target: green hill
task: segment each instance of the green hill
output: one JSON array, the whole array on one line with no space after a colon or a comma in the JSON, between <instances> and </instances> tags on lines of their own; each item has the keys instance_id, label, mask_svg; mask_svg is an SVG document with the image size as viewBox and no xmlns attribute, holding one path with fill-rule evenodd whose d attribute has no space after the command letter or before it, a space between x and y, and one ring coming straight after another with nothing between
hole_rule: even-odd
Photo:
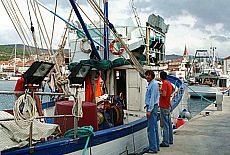
<instances>
[{"instance_id":1,"label":"green hill","mask_svg":"<svg viewBox=\"0 0 230 155\"><path fill-rule=\"evenodd\" d=\"M15 44L11 44L7 45L0 45L0 61L6 60L6 61L14 57L15 57ZM16 56L20 58L24 57L23 56L24 46L23 44L17 44L16 47ZM29 48L26 44L25 49L25 57L26 57L33 54L35 55L36 54L36 50L35 48L30 46ZM46 49L40 49L38 50L44 53L46 53L49 51ZM64 53L68 53L69 51L68 49L64 49ZM57 49L53 49L54 54L56 51L57 53Z\"/></svg>"},{"instance_id":2,"label":"green hill","mask_svg":"<svg viewBox=\"0 0 230 155\"><path fill-rule=\"evenodd\" d=\"M11 59L15 57L15 45L0 45L0 61L9 61L7 60ZM17 44L16 52L16 56L22 58L23 56L23 47L22 49L19 45L19 48ZM25 56L28 56L29 55L26 49L25 51Z\"/></svg>"}]
</instances>

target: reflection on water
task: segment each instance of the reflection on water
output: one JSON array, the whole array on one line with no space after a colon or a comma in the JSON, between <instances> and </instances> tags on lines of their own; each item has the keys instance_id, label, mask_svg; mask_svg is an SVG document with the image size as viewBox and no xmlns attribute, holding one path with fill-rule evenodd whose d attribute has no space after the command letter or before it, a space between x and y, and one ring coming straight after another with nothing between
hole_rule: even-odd
<instances>
[{"instance_id":1,"label":"reflection on water","mask_svg":"<svg viewBox=\"0 0 230 155\"><path fill-rule=\"evenodd\" d=\"M187 87L185 90L185 93L183 97L182 102L183 110L184 108L186 109L190 112L192 117L193 117L203 110L204 109L209 105L212 104L208 102L199 98L189 98L188 92L187 91ZM10 109L13 107L15 100L15 96L13 95L0 95L0 110L5 109ZM16 81L0 81L0 91L13 91L16 83ZM43 96L42 100L44 101L48 101L49 99L49 97L45 96ZM47 87L45 90L50 92L50 91Z\"/></svg>"}]
</instances>

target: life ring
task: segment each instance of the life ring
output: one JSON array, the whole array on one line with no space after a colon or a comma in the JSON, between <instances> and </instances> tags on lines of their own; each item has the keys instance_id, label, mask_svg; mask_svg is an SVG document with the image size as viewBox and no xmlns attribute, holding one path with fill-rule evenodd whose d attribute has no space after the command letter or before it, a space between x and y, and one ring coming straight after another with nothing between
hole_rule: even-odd
<instances>
[{"instance_id":1,"label":"life ring","mask_svg":"<svg viewBox=\"0 0 230 155\"><path fill-rule=\"evenodd\" d=\"M90 45L92 44L91 43L91 41L86 38L84 38L81 40L80 47L81 51L85 53L89 53L93 50L91 50L91 46L90 47L89 49L84 49L84 44L87 43Z\"/></svg>"},{"instance_id":2,"label":"life ring","mask_svg":"<svg viewBox=\"0 0 230 155\"><path fill-rule=\"evenodd\" d=\"M113 40L110 44L110 52L115 55L118 55L123 53L124 51L124 47L121 43L121 45L119 49L115 49L114 46L115 43L119 42L120 44L119 40Z\"/></svg>"}]
</instances>

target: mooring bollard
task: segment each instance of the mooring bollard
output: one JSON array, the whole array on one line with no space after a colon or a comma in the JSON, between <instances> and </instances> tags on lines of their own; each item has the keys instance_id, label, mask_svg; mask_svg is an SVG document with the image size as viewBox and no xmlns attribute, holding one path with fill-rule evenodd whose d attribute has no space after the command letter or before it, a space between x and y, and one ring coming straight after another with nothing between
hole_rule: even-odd
<instances>
[{"instance_id":1,"label":"mooring bollard","mask_svg":"<svg viewBox=\"0 0 230 155\"><path fill-rule=\"evenodd\" d=\"M216 95L216 99L217 111L222 111L223 95L223 94L219 92L217 92Z\"/></svg>"}]
</instances>

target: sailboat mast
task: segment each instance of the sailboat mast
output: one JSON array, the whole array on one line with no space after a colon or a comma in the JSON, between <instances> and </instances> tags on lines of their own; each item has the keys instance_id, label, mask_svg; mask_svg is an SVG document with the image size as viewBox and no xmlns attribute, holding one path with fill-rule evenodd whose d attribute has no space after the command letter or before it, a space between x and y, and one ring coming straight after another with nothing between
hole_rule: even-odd
<instances>
[{"instance_id":1,"label":"sailboat mast","mask_svg":"<svg viewBox=\"0 0 230 155\"><path fill-rule=\"evenodd\" d=\"M216 47L211 46L210 49L212 52L213 58L212 63L212 67L215 68L215 53Z\"/></svg>"},{"instance_id":2,"label":"sailboat mast","mask_svg":"<svg viewBox=\"0 0 230 155\"><path fill-rule=\"evenodd\" d=\"M23 54L23 70L24 72L25 60L25 45L24 43Z\"/></svg>"},{"instance_id":3,"label":"sailboat mast","mask_svg":"<svg viewBox=\"0 0 230 155\"><path fill-rule=\"evenodd\" d=\"M15 43L15 51L14 64L14 75L16 71L16 51L17 45Z\"/></svg>"}]
</instances>

